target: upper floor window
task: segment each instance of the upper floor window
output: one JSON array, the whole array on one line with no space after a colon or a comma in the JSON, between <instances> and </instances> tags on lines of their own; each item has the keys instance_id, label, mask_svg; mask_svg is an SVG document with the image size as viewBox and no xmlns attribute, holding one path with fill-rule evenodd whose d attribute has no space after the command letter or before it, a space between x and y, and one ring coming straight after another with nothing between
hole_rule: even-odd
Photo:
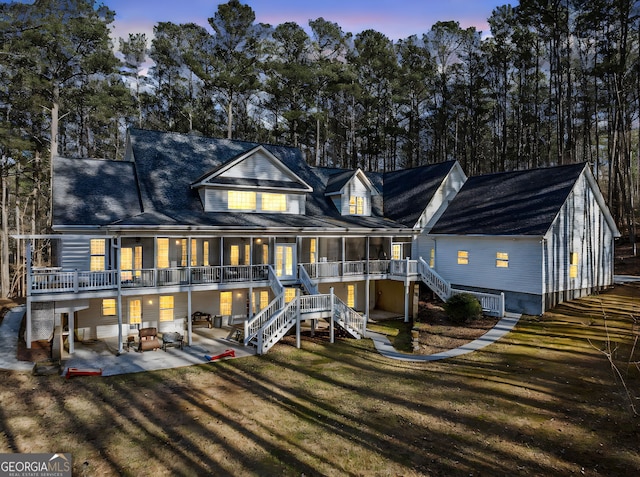
<instances>
[{"instance_id":1,"label":"upper floor window","mask_svg":"<svg viewBox=\"0 0 640 477\"><path fill-rule=\"evenodd\" d=\"M281 212L285 212L287 209L287 198L286 194L270 193L261 193L261 206L263 211Z\"/></svg>"},{"instance_id":2,"label":"upper floor window","mask_svg":"<svg viewBox=\"0 0 640 477\"><path fill-rule=\"evenodd\" d=\"M230 190L228 193L228 210L256 210L256 192L246 191L237 191Z\"/></svg>"},{"instance_id":3,"label":"upper floor window","mask_svg":"<svg viewBox=\"0 0 640 477\"><path fill-rule=\"evenodd\" d=\"M364 197L358 196L349 196L349 215L364 215Z\"/></svg>"},{"instance_id":4,"label":"upper floor window","mask_svg":"<svg viewBox=\"0 0 640 477\"><path fill-rule=\"evenodd\" d=\"M469 263L469 252L460 250L459 252L458 250L457 263L459 264L463 264L465 265Z\"/></svg>"},{"instance_id":5,"label":"upper floor window","mask_svg":"<svg viewBox=\"0 0 640 477\"><path fill-rule=\"evenodd\" d=\"M105 270L105 239L91 239L90 244L90 271L98 271Z\"/></svg>"},{"instance_id":6,"label":"upper floor window","mask_svg":"<svg viewBox=\"0 0 640 477\"><path fill-rule=\"evenodd\" d=\"M157 268L169 268L169 238L157 238Z\"/></svg>"}]
</instances>

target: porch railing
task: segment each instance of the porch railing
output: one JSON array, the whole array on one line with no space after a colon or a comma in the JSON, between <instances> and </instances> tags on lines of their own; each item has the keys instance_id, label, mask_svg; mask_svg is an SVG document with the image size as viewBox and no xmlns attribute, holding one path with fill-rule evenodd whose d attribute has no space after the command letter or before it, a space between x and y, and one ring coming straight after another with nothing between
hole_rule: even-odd
<instances>
[{"instance_id":1,"label":"porch railing","mask_svg":"<svg viewBox=\"0 0 640 477\"><path fill-rule=\"evenodd\" d=\"M29 288L32 294L39 294L53 292L75 292L113 289L117 288L118 273L120 273L121 288L138 288L180 285L203 284L218 284L236 282L244 282L269 281L269 265L254 265L252 266L229 266L191 267L183 268L177 267L158 269L144 269L93 271L65 271L58 268L44 268L33 269L29 279Z\"/></svg>"},{"instance_id":2,"label":"porch railing","mask_svg":"<svg viewBox=\"0 0 640 477\"><path fill-rule=\"evenodd\" d=\"M310 295L314 295L319 293L317 286L312 281L307 272L306 268L300 263L299 267L299 279L302 284L304 288Z\"/></svg>"}]
</instances>

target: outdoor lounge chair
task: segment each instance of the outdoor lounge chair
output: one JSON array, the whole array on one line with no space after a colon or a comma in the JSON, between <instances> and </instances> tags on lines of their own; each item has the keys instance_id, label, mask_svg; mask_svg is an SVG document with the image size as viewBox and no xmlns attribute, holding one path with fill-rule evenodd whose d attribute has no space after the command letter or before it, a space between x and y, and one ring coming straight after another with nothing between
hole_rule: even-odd
<instances>
[{"instance_id":1,"label":"outdoor lounge chair","mask_svg":"<svg viewBox=\"0 0 640 477\"><path fill-rule=\"evenodd\" d=\"M141 328L139 331L139 338L138 351L140 352L150 350L155 350L161 348L160 342L157 336L157 328L153 327L148 328Z\"/></svg>"}]
</instances>

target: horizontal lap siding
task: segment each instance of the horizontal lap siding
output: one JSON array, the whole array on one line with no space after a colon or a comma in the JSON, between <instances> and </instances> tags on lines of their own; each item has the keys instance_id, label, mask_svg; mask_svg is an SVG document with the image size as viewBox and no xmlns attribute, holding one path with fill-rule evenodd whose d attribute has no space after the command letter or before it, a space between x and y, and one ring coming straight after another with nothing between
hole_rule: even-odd
<instances>
[{"instance_id":1,"label":"horizontal lap siding","mask_svg":"<svg viewBox=\"0 0 640 477\"><path fill-rule=\"evenodd\" d=\"M64 237L62 241L62 251L60 264L64 270L89 270L90 266L90 240L86 238L76 238ZM105 254L108 250L107 248L108 243L105 246Z\"/></svg>"},{"instance_id":2,"label":"horizontal lap siding","mask_svg":"<svg viewBox=\"0 0 640 477\"><path fill-rule=\"evenodd\" d=\"M595 199L586 179L582 176L571 193L546 236L545 249L545 293L553 293L571 290L584 290L589 292L613 284L613 233ZM578 253L577 277L570 278L570 261L571 253Z\"/></svg>"},{"instance_id":3,"label":"horizontal lap siding","mask_svg":"<svg viewBox=\"0 0 640 477\"><path fill-rule=\"evenodd\" d=\"M441 237L435 239L435 270L444 278L451 283L471 287L535 294L542 294L542 279L541 244L539 238L521 239L477 237ZM496 252L508 253L509 261L509 268L497 268L496 263ZM467 251L469 255L469 262L466 266L457 263L458 251ZM429 258L423 257L427 263Z\"/></svg>"}]
</instances>

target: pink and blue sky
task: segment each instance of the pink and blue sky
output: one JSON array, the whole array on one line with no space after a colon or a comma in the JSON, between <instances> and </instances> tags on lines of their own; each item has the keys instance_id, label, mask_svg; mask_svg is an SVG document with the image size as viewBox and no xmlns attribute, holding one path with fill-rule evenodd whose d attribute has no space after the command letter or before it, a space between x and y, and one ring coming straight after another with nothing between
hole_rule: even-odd
<instances>
[{"instance_id":1,"label":"pink and blue sky","mask_svg":"<svg viewBox=\"0 0 640 477\"><path fill-rule=\"evenodd\" d=\"M473 26L485 36L490 33L487 20L496 7L508 4L517 5L517 0L328 0L314 2L300 0L241 0L242 4L250 5L256 14L256 21L273 25L293 21L306 28L309 20L321 17L340 25L344 31L356 34L367 29L373 29L383 33L392 40L404 39L413 34L420 35L427 32L438 21L457 21L463 29ZM129 33L145 33L151 38L154 24L163 21L168 21L179 24L191 22L208 27L207 19L216 13L218 5L227 1L209 0L103 0L104 4L116 12L114 36L127 38Z\"/></svg>"}]
</instances>

